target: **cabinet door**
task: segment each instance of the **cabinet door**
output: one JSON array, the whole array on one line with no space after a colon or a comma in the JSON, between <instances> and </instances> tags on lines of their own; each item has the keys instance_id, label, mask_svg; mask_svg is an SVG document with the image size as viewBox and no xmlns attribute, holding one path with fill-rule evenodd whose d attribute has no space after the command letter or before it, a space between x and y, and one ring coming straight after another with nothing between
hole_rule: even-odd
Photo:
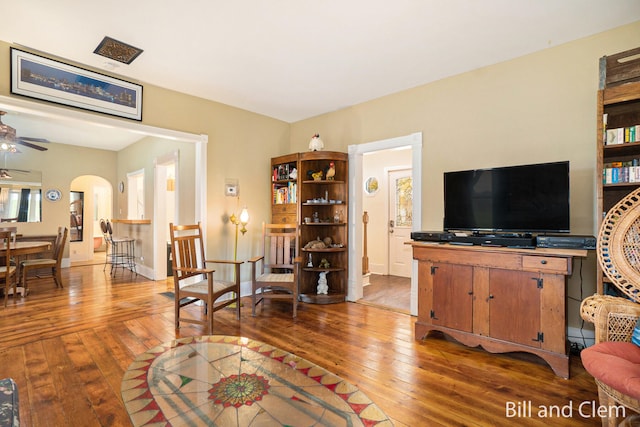
<instances>
[{"instance_id":1,"label":"cabinet door","mask_svg":"<svg viewBox=\"0 0 640 427\"><path fill-rule=\"evenodd\" d=\"M494 338L534 347L540 347L542 339L540 325L540 281L538 273L496 269L491 269L490 273L489 298L489 335Z\"/></svg>"},{"instance_id":2,"label":"cabinet door","mask_svg":"<svg viewBox=\"0 0 640 427\"><path fill-rule=\"evenodd\" d=\"M472 307L473 303L473 267L460 265L446 264L434 264L431 268L430 274L432 275L433 283L433 306L431 316L432 324L443 326L467 332L472 332L473 311Z\"/></svg>"}]
</instances>

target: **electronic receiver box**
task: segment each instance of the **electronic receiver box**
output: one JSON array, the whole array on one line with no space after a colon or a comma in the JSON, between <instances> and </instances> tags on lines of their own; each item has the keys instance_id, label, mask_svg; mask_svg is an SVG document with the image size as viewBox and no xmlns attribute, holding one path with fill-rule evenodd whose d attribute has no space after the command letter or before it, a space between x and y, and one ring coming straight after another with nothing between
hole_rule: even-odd
<instances>
[{"instance_id":1,"label":"electronic receiver box","mask_svg":"<svg viewBox=\"0 0 640 427\"><path fill-rule=\"evenodd\" d=\"M583 249L592 250L596 249L596 239L594 236L580 235L567 235L563 236L553 235L540 235L536 237L536 246L540 248L552 248L575 249Z\"/></svg>"}]
</instances>

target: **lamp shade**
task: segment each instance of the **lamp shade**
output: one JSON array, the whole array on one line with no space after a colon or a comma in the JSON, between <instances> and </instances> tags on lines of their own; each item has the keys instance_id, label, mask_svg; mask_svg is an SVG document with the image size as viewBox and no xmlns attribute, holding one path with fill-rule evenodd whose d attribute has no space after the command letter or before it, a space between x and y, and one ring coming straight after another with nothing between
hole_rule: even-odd
<instances>
[{"instance_id":1,"label":"lamp shade","mask_svg":"<svg viewBox=\"0 0 640 427\"><path fill-rule=\"evenodd\" d=\"M249 216L247 208L246 207L242 209L240 216L240 222L243 224L247 224L249 220Z\"/></svg>"}]
</instances>

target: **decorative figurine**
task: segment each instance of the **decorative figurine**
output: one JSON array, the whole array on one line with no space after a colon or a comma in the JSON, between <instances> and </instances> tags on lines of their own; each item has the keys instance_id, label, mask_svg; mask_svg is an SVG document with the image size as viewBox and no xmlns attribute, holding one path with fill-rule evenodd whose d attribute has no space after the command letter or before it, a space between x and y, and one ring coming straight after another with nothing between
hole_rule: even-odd
<instances>
[{"instance_id":1,"label":"decorative figurine","mask_svg":"<svg viewBox=\"0 0 640 427\"><path fill-rule=\"evenodd\" d=\"M325 249L327 246L325 242L320 239L320 237L317 237L317 239L308 242L304 247L304 249Z\"/></svg>"},{"instance_id":2,"label":"decorative figurine","mask_svg":"<svg viewBox=\"0 0 640 427\"><path fill-rule=\"evenodd\" d=\"M322 294L327 295L328 293L328 286L326 276L329 272L328 271L324 271L319 273L319 276L317 288L317 293L318 295Z\"/></svg>"},{"instance_id":3,"label":"decorative figurine","mask_svg":"<svg viewBox=\"0 0 640 427\"><path fill-rule=\"evenodd\" d=\"M330 268L330 264L326 258L322 258L319 264L319 267L322 268Z\"/></svg>"},{"instance_id":4,"label":"decorative figurine","mask_svg":"<svg viewBox=\"0 0 640 427\"><path fill-rule=\"evenodd\" d=\"M307 267L313 267L312 255L310 252L308 255L308 260Z\"/></svg>"},{"instance_id":5,"label":"decorative figurine","mask_svg":"<svg viewBox=\"0 0 640 427\"><path fill-rule=\"evenodd\" d=\"M335 174L335 165L333 161L332 160L329 164L328 168L325 171L325 179L328 180L334 180Z\"/></svg>"},{"instance_id":6,"label":"decorative figurine","mask_svg":"<svg viewBox=\"0 0 640 427\"><path fill-rule=\"evenodd\" d=\"M309 144L309 150L312 151L320 151L324 149L324 145L322 139L321 141L320 136L319 134L315 134L312 138Z\"/></svg>"}]
</instances>

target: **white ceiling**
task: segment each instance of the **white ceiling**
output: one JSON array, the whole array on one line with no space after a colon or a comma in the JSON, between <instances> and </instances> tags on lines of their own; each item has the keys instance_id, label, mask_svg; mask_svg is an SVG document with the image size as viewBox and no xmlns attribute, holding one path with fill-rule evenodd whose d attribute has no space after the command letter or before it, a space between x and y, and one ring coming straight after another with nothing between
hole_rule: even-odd
<instances>
[{"instance_id":1,"label":"white ceiling","mask_svg":"<svg viewBox=\"0 0 640 427\"><path fill-rule=\"evenodd\" d=\"M0 0L4 16L0 31L0 40L99 69L131 81L155 85L198 96L289 122L293 122L343 108L470 70L507 60L640 20L640 0L630 0L233 0L190 0L183 2L160 0L111 0L107 2L80 0ZM35 125L28 117L15 117L10 113L3 121L17 128L20 136L45 137L55 141L74 144L89 138L83 134L73 137L65 125L56 131L54 122ZM125 65L92 53L105 35L145 50L131 65ZM112 139L118 136L101 132L100 137Z\"/></svg>"}]
</instances>

